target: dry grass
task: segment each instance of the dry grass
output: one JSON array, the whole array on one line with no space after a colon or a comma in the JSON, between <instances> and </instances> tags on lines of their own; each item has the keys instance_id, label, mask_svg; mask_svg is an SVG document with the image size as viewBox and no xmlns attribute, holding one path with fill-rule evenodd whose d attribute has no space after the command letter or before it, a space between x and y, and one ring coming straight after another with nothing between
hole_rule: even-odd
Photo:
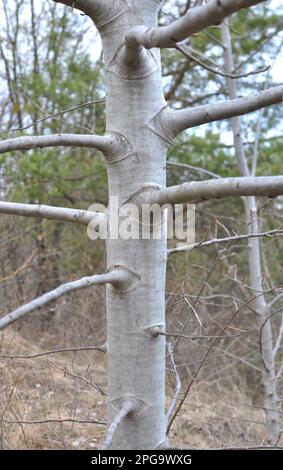
<instances>
[{"instance_id":1,"label":"dry grass","mask_svg":"<svg viewBox=\"0 0 283 470\"><path fill-rule=\"evenodd\" d=\"M99 351L81 351L60 353L35 358L19 359L0 358L1 377L0 382L0 443L4 448L21 449L97 449L101 446L106 428L105 424L97 424L96 421L106 423L106 396L100 391L107 392L106 357ZM173 446L191 448L211 448L258 445L263 444L266 438L262 402L262 387L260 373L214 349L209 356L172 428L170 436ZM51 349L100 345L105 342L105 301L103 288L86 289L82 294L71 294L45 309L28 316L0 334L0 355L35 355ZM194 268L186 256L180 260L178 269L173 265L169 266L167 291L175 293L167 301L167 331L174 332L181 331L181 326L188 320L186 334L195 335L202 333L198 320L182 297L182 293L198 294L201 290L208 271L200 268L203 259L196 259ZM252 332L247 336L219 342L218 346L237 356L246 357L258 367L262 366L258 357L258 332L254 330L254 316L248 311L242 311L233 324L236 328ZM37 279L32 269L14 280L4 283L1 288L1 315L34 297L37 284ZM182 381L184 391L209 343L202 341L184 341L179 345L174 356ZM205 335L217 335L224 323L230 318L235 306L228 298L221 304L217 298L217 303L201 301L197 305L197 314L206 328ZM224 267L219 265L209 281L215 289L208 286L203 294L223 292L232 294L231 285L222 285ZM168 370L167 387L167 403L168 407L174 388L174 375ZM3 278L11 272L11 265L5 266ZM28 245L22 258L28 258ZM73 278L64 272L64 279ZM12 250L10 260L15 257ZM72 422L61 422L70 418ZM19 259L16 266L22 265ZM169 360L167 366L172 367Z\"/></svg>"},{"instance_id":2,"label":"dry grass","mask_svg":"<svg viewBox=\"0 0 283 470\"><path fill-rule=\"evenodd\" d=\"M102 440L105 426L95 424L90 421L105 421L106 411L106 395L97 392L96 383L103 392L106 388L107 382L105 371L105 361L101 352L91 351L83 352L69 352L29 359L0 359L1 374L2 418L2 434L13 449L46 449L97 448ZM9 331L2 335L1 349L7 354L16 355L28 355L43 352L42 348L35 347L17 333ZM40 421L47 421L41 424L20 424L20 422ZM57 420L71 419L75 422L48 422L48 420ZM91 422L87 424L78 422L86 420ZM19 424L11 424L6 421L19 422Z\"/></svg>"},{"instance_id":3,"label":"dry grass","mask_svg":"<svg viewBox=\"0 0 283 470\"><path fill-rule=\"evenodd\" d=\"M106 396L97 391L96 383L104 393L107 389L106 362L103 353L95 351L83 351L63 353L28 359L0 359L1 375L1 425L2 447L16 449L99 449L103 440L105 425L99 425L90 421L106 422ZM236 383L231 387L227 387L227 376L225 384L221 387L221 380L206 383L203 379L194 384L192 391L180 415L176 420L171 433L172 443L178 447L214 448L229 446L253 445L263 443L265 438L263 409L254 407L252 401ZM25 338L17 331L10 329L1 334L1 352L12 356L37 354L46 350ZM34 421L46 421L40 424L27 424ZM71 418L73 422L55 422ZM171 373L168 381L173 384L174 380ZM169 392L173 388L168 384ZM79 422L87 420L91 423Z\"/></svg>"}]
</instances>

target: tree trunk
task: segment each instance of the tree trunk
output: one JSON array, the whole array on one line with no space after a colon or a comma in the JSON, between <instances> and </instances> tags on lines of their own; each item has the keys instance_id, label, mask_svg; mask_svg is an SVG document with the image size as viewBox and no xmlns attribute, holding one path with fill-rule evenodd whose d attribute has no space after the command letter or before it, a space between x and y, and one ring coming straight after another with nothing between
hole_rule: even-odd
<instances>
[{"instance_id":1,"label":"tree trunk","mask_svg":"<svg viewBox=\"0 0 283 470\"><path fill-rule=\"evenodd\" d=\"M137 411L129 415L118 427L111 448L116 449L144 449L157 448L165 439L166 428L165 405L165 341L163 336L155 336L150 333L155 326L165 328L165 278L167 253L166 248L166 232L163 226L162 240L137 240L109 239L107 243L107 254L108 268L117 265L124 265L134 273L136 281L128 290L120 292L111 287L107 287L107 340L108 344L109 410L110 423L126 400L133 400L137 406ZM164 99L161 74L160 50L134 52L132 56L122 45L125 35L133 25L144 24L150 27L156 25L159 1L145 0L142 5L137 0L132 2L133 7L102 28L97 24L102 36L106 69L106 115L108 132L119 133L125 144L124 153L113 158L107 162L109 182L109 211L114 210L115 201L112 197L118 197L119 206L130 199L134 204L136 194L146 189L165 187L166 183L165 157L168 144L150 129L149 123L166 104Z\"/></svg>"},{"instance_id":2,"label":"tree trunk","mask_svg":"<svg viewBox=\"0 0 283 470\"><path fill-rule=\"evenodd\" d=\"M266 419L266 428L268 439L272 444L276 443L280 435L280 417L278 412L278 408L276 388L276 379L275 358L273 352L273 341L272 328L270 316L270 310L263 293L263 287L262 283L263 277L261 266L261 251L259 238L250 238L248 246L249 248L249 269L250 285L257 297L253 303L254 309L257 311L259 328L264 324L260 340L261 355L263 366L264 404ZM240 175L243 176L250 176L250 171L247 162L242 139L241 124L240 117L234 117L232 120L232 125L235 154ZM247 226L251 234L259 233L257 198L253 196L244 198ZM234 69L233 53L228 21L227 19L222 25L221 30L222 40L224 47L225 70L230 74ZM237 89L236 80L231 79L227 79L229 96L232 100L237 98Z\"/></svg>"},{"instance_id":3,"label":"tree trunk","mask_svg":"<svg viewBox=\"0 0 283 470\"><path fill-rule=\"evenodd\" d=\"M273 346L274 346L270 314L271 312L263 294L259 296L258 295L263 289L262 281L263 275L261 267L260 250L260 242L258 238L251 238L249 241L249 262L250 284L258 298L254 301L253 306L258 315L259 329L264 323L260 339L261 356L263 364L264 405L266 420L266 428L268 440L271 444L276 444L280 436L280 417L278 411L278 403L276 377L275 360L273 352ZM255 197L245 198L245 204L250 233L259 233L257 209L257 202Z\"/></svg>"}]
</instances>

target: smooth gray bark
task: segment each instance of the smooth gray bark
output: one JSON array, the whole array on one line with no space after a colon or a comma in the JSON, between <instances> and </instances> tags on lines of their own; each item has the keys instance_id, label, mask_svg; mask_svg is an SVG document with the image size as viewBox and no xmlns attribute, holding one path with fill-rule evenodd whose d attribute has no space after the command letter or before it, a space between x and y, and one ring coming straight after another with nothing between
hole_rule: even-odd
<instances>
[{"instance_id":1,"label":"smooth gray bark","mask_svg":"<svg viewBox=\"0 0 283 470\"><path fill-rule=\"evenodd\" d=\"M111 449L153 449L159 447L165 439L166 429L165 402L165 337L151 335L151 329L157 326L165 329L165 300L166 238L164 226L162 240L107 240L107 259L108 265L124 264L136 274L137 283L130 289L121 292L107 286L107 330L109 393L108 397L109 425L113 422L125 402L131 401L137 404L136 412L120 423L111 443ZM156 26L160 2L151 0L140 1L132 0L126 15L122 15L102 28L98 26L103 40L106 76L106 111L107 131L113 130L124 136L129 145L125 149L124 158L108 161L109 195L118 197L120 205L129 200L135 203L135 195L144 185L166 187L166 169L165 160L168 144L149 128L148 124L165 105L161 76L160 54L158 50L148 51L142 49L132 54L123 44L125 36L132 26L142 23L149 27ZM110 203L109 212L111 218L111 203Z\"/></svg>"}]
</instances>

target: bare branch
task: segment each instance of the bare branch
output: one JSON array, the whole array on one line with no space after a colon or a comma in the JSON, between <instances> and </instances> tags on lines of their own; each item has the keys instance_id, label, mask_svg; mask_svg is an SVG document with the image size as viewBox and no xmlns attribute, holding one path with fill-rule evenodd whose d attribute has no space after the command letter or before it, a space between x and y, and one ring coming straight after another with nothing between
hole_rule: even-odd
<instances>
[{"instance_id":1,"label":"bare branch","mask_svg":"<svg viewBox=\"0 0 283 470\"><path fill-rule=\"evenodd\" d=\"M96 420L86 419L64 418L58 419L53 418L55 419L49 418L51 419L37 420L13 420L15 421L5 419L4 418L3 423L11 424L28 425L50 424L57 423L66 423L71 422L69 423L84 424L94 424L106 426L106 424L107 423Z\"/></svg>"},{"instance_id":2,"label":"bare branch","mask_svg":"<svg viewBox=\"0 0 283 470\"><path fill-rule=\"evenodd\" d=\"M281 344L283 336L283 313L282 311L281 317L281 321L279 330L277 335L276 342L273 349L273 356L275 357L281 346Z\"/></svg>"},{"instance_id":3,"label":"bare branch","mask_svg":"<svg viewBox=\"0 0 283 470\"><path fill-rule=\"evenodd\" d=\"M276 374L276 380L279 380L281 378L283 371L283 362L282 362Z\"/></svg>"},{"instance_id":4,"label":"bare branch","mask_svg":"<svg viewBox=\"0 0 283 470\"><path fill-rule=\"evenodd\" d=\"M191 54L188 50L181 46L177 45L175 47L176 51L177 50L190 60L208 71L220 76L233 79L244 78L248 77L251 75L259 74L265 72L270 69L270 65L253 70L252 71L238 74L230 73L226 73L216 69L205 63Z\"/></svg>"},{"instance_id":5,"label":"bare branch","mask_svg":"<svg viewBox=\"0 0 283 470\"><path fill-rule=\"evenodd\" d=\"M276 303L283 298L283 292L279 294L270 301L268 305L270 309L272 307L273 307L275 303Z\"/></svg>"},{"instance_id":6,"label":"bare branch","mask_svg":"<svg viewBox=\"0 0 283 470\"><path fill-rule=\"evenodd\" d=\"M145 26L136 26L127 34L126 39L127 44L133 48L141 45L149 49L155 47L163 48L174 47L179 42L201 31L207 27L220 24L225 17L229 16L243 8L247 8L260 3L265 0L211 0L208 4L190 9L182 17L168 25L159 27L149 28Z\"/></svg>"},{"instance_id":7,"label":"bare branch","mask_svg":"<svg viewBox=\"0 0 283 470\"><path fill-rule=\"evenodd\" d=\"M105 343L104 345L98 346L73 347L67 348L60 348L35 354L29 355L0 355L0 359L6 359L13 360L17 359L22 360L29 359L33 359L45 356L50 355L61 353L71 352L92 351L97 351L105 353L107 352L107 347Z\"/></svg>"},{"instance_id":8,"label":"bare branch","mask_svg":"<svg viewBox=\"0 0 283 470\"><path fill-rule=\"evenodd\" d=\"M166 416L167 417L167 421L170 422L172 415L173 417L174 410L178 400L180 394L181 388L181 382L179 374L175 363L172 346L170 342L167 345L169 355L173 370L175 378L176 383L174 395L171 403Z\"/></svg>"},{"instance_id":9,"label":"bare branch","mask_svg":"<svg viewBox=\"0 0 283 470\"><path fill-rule=\"evenodd\" d=\"M242 336L251 332L248 331L244 331L240 333L229 335L222 336L216 335L218 336L208 335L196 335L192 336L183 334L167 332L163 332L159 331L157 335L176 338L180 338L192 340L192 341L197 340L204 340L209 341L213 339L231 339Z\"/></svg>"},{"instance_id":10,"label":"bare branch","mask_svg":"<svg viewBox=\"0 0 283 470\"><path fill-rule=\"evenodd\" d=\"M81 381L92 388L93 388L99 393L104 396L108 395L104 391L97 383L93 383L92 380L90 381L85 377L69 371L66 367L62 367L57 364L53 363L55 362L50 361L51 364L59 370L63 372L64 376L66 376L67 375L76 380L80 380Z\"/></svg>"},{"instance_id":11,"label":"bare branch","mask_svg":"<svg viewBox=\"0 0 283 470\"><path fill-rule=\"evenodd\" d=\"M283 236L283 230L279 229L275 229L266 232L258 233L249 233L251 234L233 236L222 238L217 239L217 238L209 240L204 240L198 243L193 244L189 245L181 245L171 249L167 250L168 255L176 253L179 253L193 249L200 248L205 246L209 246L222 243L228 243L232 241L238 241L251 238L259 238L263 237L270 238L276 238L276 236Z\"/></svg>"},{"instance_id":12,"label":"bare branch","mask_svg":"<svg viewBox=\"0 0 283 470\"><path fill-rule=\"evenodd\" d=\"M82 278L78 280L63 284L55 289L20 307L0 319L0 330L2 330L22 317L44 306L70 292L96 285L103 285L108 283L116 285L127 283L129 279L129 272L124 268L117 269L105 274L90 276Z\"/></svg>"},{"instance_id":13,"label":"bare branch","mask_svg":"<svg viewBox=\"0 0 283 470\"><path fill-rule=\"evenodd\" d=\"M173 135L174 137L183 130L204 124L234 117L250 113L265 107L276 104L282 103L283 93L283 86L281 85L260 92L255 95L251 95L246 97L226 101L214 104L205 105L193 108L187 108L180 110L170 110Z\"/></svg>"},{"instance_id":14,"label":"bare branch","mask_svg":"<svg viewBox=\"0 0 283 470\"><path fill-rule=\"evenodd\" d=\"M4 417L10 405L13 393L14 393L16 386L16 384L13 384L10 392L8 396L7 402L4 407L1 418L0 419L0 427L1 433L0 438L1 446L1 450L3 450L4 446L4 429L3 427Z\"/></svg>"},{"instance_id":15,"label":"bare branch","mask_svg":"<svg viewBox=\"0 0 283 470\"><path fill-rule=\"evenodd\" d=\"M234 360L242 363L256 370L261 373L262 373L262 369L261 369L252 363L248 361L245 357L241 357L228 352L227 350L214 346L214 350L219 351L221 354L218 356L214 356L214 357L214 359L223 358L223 356L226 356ZM176 366L177 368L186 367L194 365L199 364L203 361L201 360L200 360L192 362L179 364ZM198 346L203 347L203 344ZM205 361L207 362L210 360L208 359ZM213 358L210 358L211 361Z\"/></svg>"},{"instance_id":16,"label":"bare branch","mask_svg":"<svg viewBox=\"0 0 283 470\"><path fill-rule=\"evenodd\" d=\"M233 447L224 446L220 448L211 448L211 450L217 450L215 451L222 450L222 451L229 450L283 450L283 447L282 447L275 445L269 445L263 446L265 445L260 445L256 446L257 445L248 447L243 446Z\"/></svg>"},{"instance_id":17,"label":"bare branch","mask_svg":"<svg viewBox=\"0 0 283 470\"><path fill-rule=\"evenodd\" d=\"M28 136L14 138L0 141L0 154L12 151L21 150L28 150L36 148L40 148L62 146L64 146L94 148L104 153L111 153L117 149L114 148L117 143L113 137L109 136L88 135L78 134L56 134L52 135Z\"/></svg>"},{"instance_id":18,"label":"bare branch","mask_svg":"<svg viewBox=\"0 0 283 470\"><path fill-rule=\"evenodd\" d=\"M179 413L192 387L200 372L200 371L208 356L219 339L216 337L211 343L203 357L192 378L187 387L185 393L169 423L168 427L167 432L169 432L173 423L175 419ZM221 337L225 331L231 324L235 318L243 309L247 305L253 301L253 300L259 296L253 296L253 297L243 304L243 305L236 309L229 320L224 326L219 333L219 337Z\"/></svg>"},{"instance_id":19,"label":"bare branch","mask_svg":"<svg viewBox=\"0 0 283 470\"><path fill-rule=\"evenodd\" d=\"M167 161L166 165L168 166L172 166L177 168L190 170L195 172L204 174L210 176L214 178L222 178L221 176L215 173L205 169L188 164L184 163L169 161Z\"/></svg>"},{"instance_id":20,"label":"bare branch","mask_svg":"<svg viewBox=\"0 0 283 470\"><path fill-rule=\"evenodd\" d=\"M56 118L70 112L80 109L84 107L88 107L99 103L105 102L105 98L100 98L102 99L92 100L94 101L85 102L67 109L59 112L48 115L29 124L23 127L17 128L8 129L4 131L0 131L0 135L5 134L12 132L17 132L26 130L40 123L53 118Z\"/></svg>"},{"instance_id":21,"label":"bare branch","mask_svg":"<svg viewBox=\"0 0 283 470\"><path fill-rule=\"evenodd\" d=\"M118 427L125 418L132 412L136 409L136 403L130 400L126 400L128 401L125 401L122 407L108 428L107 434L103 444L101 450L107 450L111 444L113 440L116 431Z\"/></svg>"},{"instance_id":22,"label":"bare branch","mask_svg":"<svg viewBox=\"0 0 283 470\"><path fill-rule=\"evenodd\" d=\"M143 195L143 201L150 203L156 203L161 205L168 204L196 203L212 199L220 199L225 197L242 196L260 196L275 197L283 194L283 176L265 176L261 177L247 177L225 178L215 180L213 179L208 180L191 182L154 191L146 191Z\"/></svg>"},{"instance_id":23,"label":"bare branch","mask_svg":"<svg viewBox=\"0 0 283 470\"><path fill-rule=\"evenodd\" d=\"M5 276L0 279L0 284L2 284L12 279L15 279L20 273L29 268L34 260L35 256L37 253L37 249L35 249L26 260L25 260L23 264L11 273L9 275Z\"/></svg>"},{"instance_id":24,"label":"bare branch","mask_svg":"<svg viewBox=\"0 0 283 470\"><path fill-rule=\"evenodd\" d=\"M50 206L43 205L39 204L34 205L32 204L26 204L0 201L0 213L4 214L13 215L32 217L36 217L59 221L65 222L69 222L73 223L87 226L90 222L95 221L101 221L105 218L105 214L83 210Z\"/></svg>"}]
</instances>

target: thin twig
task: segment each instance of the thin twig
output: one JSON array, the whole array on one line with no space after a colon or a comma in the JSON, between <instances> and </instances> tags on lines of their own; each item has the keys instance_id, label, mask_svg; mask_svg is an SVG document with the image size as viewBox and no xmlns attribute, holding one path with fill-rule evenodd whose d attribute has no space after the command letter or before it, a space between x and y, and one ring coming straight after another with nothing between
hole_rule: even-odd
<instances>
[{"instance_id":1,"label":"thin twig","mask_svg":"<svg viewBox=\"0 0 283 470\"><path fill-rule=\"evenodd\" d=\"M17 420L19 421L8 420L4 419L3 422L7 424L32 425L44 424L61 423L68 423L66 422L81 424L94 424L106 426L108 424L105 422L96 420L86 419L63 418L57 419L53 418L55 419L49 418L51 419L39 420Z\"/></svg>"},{"instance_id":2,"label":"thin twig","mask_svg":"<svg viewBox=\"0 0 283 470\"><path fill-rule=\"evenodd\" d=\"M265 445L267 446L261 445L254 445L256 446L251 446L247 447L243 446L235 447L224 446L219 448L210 448L210 450L218 450L216 451L223 450L265 450L283 450L283 447L275 446L269 445L271 446ZM198 450L200 450L199 447Z\"/></svg>"},{"instance_id":3,"label":"thin twig","mask_svg":"<svg viewBox=\"0 0 283 470\"><path fill-rule=\"evenodd\" d=\"M195 308L190 302L186 296L184 296L184 299L187 304L188 304L196 319L200 326L201 330L205 330L206 329L203 324Z\"/></svg>"},{"instance_id":4,"label":"thin twig","mask_svg":"<svg viewBox=\"0 0 283 470\"><path fill-rule=\"evenodd\" d=\"M222 178L221 176L215 173L208 170L185 163L175 162L171 161L167 161L166 165L169 166L173 166L182 169L186 169L197 172L198 173L202 173L206 175L210 176L214 178Z\"/></svg>"},{"instance_id":5,"label":"thin twig","mask_svg":"<svg viewBox=\"0 0 283 470\"><path fill-rule=\"evenodd\" d=\"M1 450L3 450L4 444L4 434L3 423L5 422L4 418L5 414L7 411L11 402L12 397L16 387L16 383L15 385L14 383L9 394L8 399L4 407L1 418L0 417L1 439Z\"/></svg>"},{"instance_id":6,"label":"thin twig","mask_svg":"<svg viewBox=\"0 0 283 470\"><path fill-rule=\"evenodd\" d=\"M107 395L97 383L93 383L84 377L75 373L70 372L69 370L64 367L58 366L60 365L53 363L55 362L50 361L51 364L59 370L63 372L65 377L65 375L68 375L77 380L79 380L83 382L89 386L93 388L97 391L102 395L106 396Z\"/></svg>"},{"instance_id":7,"label":"thin twig","mask_svg":"<svg viewBox=\"0 0 283 470\"><path fill-rule=\"evenodd\" d=\"M171 418L172 417L180 394L181 388L181 382L180 378L175 362L173 353L173 349L171 343L167 343L167 347L169 355L173 370L175 378L176 386L175 385L175 390L173 398L167 413L167 422L170 422Z\"/></svg>"},{"instance_id":8,"label":"thin twig","mask_svg":"<svg viewBox=\"0 0 283 470\"><path fill-rule=\"evenodd\" d=\"M188 385L183 397L178 406L168 426L167 432L169 432L172 425L174 421L181 409L191 389L193 384L198 376L201 369L203 365L214 346L218 340L217 336L211 343L198 367L197 368L191 380ZM229 320L221 330L219 333L219 337L221 337L227 328L228 328L235 318L243 309L246 305L252 302L262 294L257 295L259 296L253 296L246 302L242 306L235 310L233 314Z\"/></svg>"},{"instance_id":9,"label":"thin twig","mask_svg":"<svg viewBox=\"0 0 283 470\"><path fill-rule=\"evenodd\" d=\"M221 71L217 70L205 63L200 60L191 54L181 46L176 44L175 48L179 51L186 57L198 65L211 72L226 78L234 79L243 78L268 71L270 69L270 65L265 67L261 68L248 72L240 74L233 74L225 73Z\"/></svg>"},{"instance_id":10,"label":"thin twig","mask_svg":"<svg viewBox=\"0 0 283 470\"><path fill-rule=\"evenodd\" d=\"M193 340L200 339L210 340L215 339L229 339L238 337L243 335L249 333L249 331L245 331L247 332L237 333L239 334L221 336L217 335L213 336L207 335L192 335L192 336L181 334L176 333L161 332L157 334L159 335L169 337L181 338Z\"/></svg>"},{"instance_id":11,"label":"thin twig","mask_svg":"<svg viewBox=\"0 0 283 470\"><path fill-rule=\"evenodd\" d=\"M30 267L31 263L33 260L37 252L37 249L35 249L31 254L24 262L23 264L12 273L0 279L0 284L4 283L11 279L16 278L16 276L20 274L23 271Z\"/></svg>"},{"instance_id":12,"label":"thin twig","mask_svg":"<svg viewBox=\"0 0 283 470\"><path fill-rule=\"evenodd\" d=\"M243 240L253 238L275 238L278 236L283 236L283 229L275 229L266 232L258 233L249 233L251 234L233 236L221 238L216 238L209 240L204 240L198 243L178 246L174 248L167 250L168 254L180 253L186 251L199 248L227 242Z\"/></svg>"},{"instance_id":13,"label":"thin twig","mask_svg":"<svg viewBox=\"0 0 283 470\"><path fill-rule=\"evenodd\" d=\"M107 352L107 348L105 343L104 345L98 346L89 346L73 348L60 348L35 354L29 355L13 355L15 356L7 355L0 355L0 359L12 359L10 360L19 359L32 359L42 357L47 355L51 355L59 353L71 352L88 351L99 351L105 353Z\"/></svg>"},{"instance_id":14,"label":"thin twig","mask_svg":"<svg viewBox=\"0 0 283 470\"><path fill-rule=\"evenodd\" d=\"M0 131L0 135L12 132L24 131L36 125L49 119L64 115L65 114L81 108L84 107L90 106L98 103L105 102L105 97L100 99L88 102L82 103L73 107L57 113L52 114L33 122L26 126L17 128L13 128L9 130L4 131Z\"/></svg>"}]
</instances>

